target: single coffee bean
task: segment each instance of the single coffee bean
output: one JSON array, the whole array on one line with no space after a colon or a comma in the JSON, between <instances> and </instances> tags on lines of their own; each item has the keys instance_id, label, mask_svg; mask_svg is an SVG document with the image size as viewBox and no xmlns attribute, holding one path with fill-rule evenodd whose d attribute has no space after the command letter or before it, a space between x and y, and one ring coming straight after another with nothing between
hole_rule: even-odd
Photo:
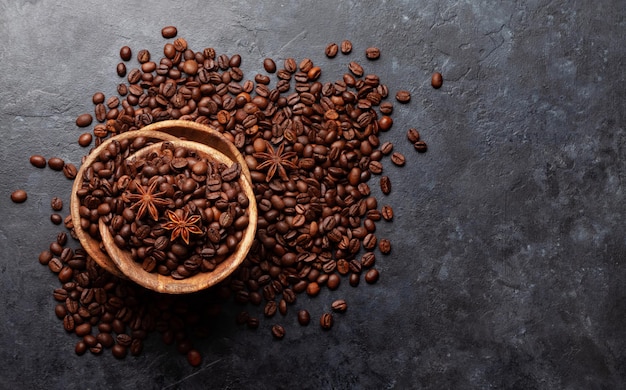
<instances>
[{"instance_id":1,"label":"single coffee bean","mask_svg":"<svg viewBox=\"0 0 626 390\"><path fill-rule=\"evenodd\" d=\"M379 246L379 250L380 250L382 254L389 254L391 251L391 244L389 240L387 239L381 239L378 244Z\"/></svg>"},{"instance_id":2,"label":"single coffee bean","mask_svg":"<svg viewBox=\"0 0 626 390\"><path fill-rule=\"evenodd\" d=\"M389 102L383 102L379 105L379 109L381 113L385 115L389 115L392 114L393 110L393 103Z\"/></svg>"},{"instance_id":3,"label":"single coffee bean","mask_svg":"<svg viewBox=\"0 0 626 390\"><path fill-rule=\"evenodd\" d=\"M127 72L126 65L122 62L121 62L117 64L116 71L119 77L123 77L125 76Z\"/></svg>"},{"instance_id":4,"label":"single coffee bean","mask_svg":"<svg viewBox=\"0 0 626 390\"><path fill-rule=\"evenodd\" d=\"M436 72L432 75L431 80L431 84L433 88L438 89L442 86L443 82L443 78L441 73L437 72Z\"/></svg>"},{"instance_id":5,"label":"single coffee bean","mask_svg":"<svg viewBox=\"0 0 626 390\"><path fill-rule=\"evenodd\" d=\"M51 207L54 211L58 211L62 210L63 206L63 200L57 197L53 197L51 200Z\"/></svg>"},{"instance_id":6,"label":"single coffee bean","mask_svg":"<svg viewBox=\"0 0 626 390\"><path fill-rule=\"evenodd\" d=\"M379 272L374 268L373 268L369 270L368 271L365 275L365 281L369 284L373 284L377 282L379 278Z\"/></svg>"},{"instance_id":7,"label":"single coffee bean","mask_svg":"<svg viewBox=\"0 0 626 390\"><path fill-rule=\"evenodd\" d=\"M363 268L370 268L374 265L375 261L375 254L372 252L367 252L362 256L361 261L361 263Z\"/></svg>"},{"instance_id":8,"label":"single coffee bean","mask_svg":"<svg viewBox=\"0 0 626 390\"><path fill-rule=\"evenodd\" d=\"M401 90L397 92L395 96L396 100L401 103L404 104L408 103L411 99L411 95L409 91L405 90Z\"/></svg>"},{"instance_id":9,"label":"single coffee bean","mask_svg":"<svg viewBox=\"0 0 626 390\"><path fill-rule=\"evenodd\" d=\"M115 344L112 348L112 353L114 357L118 359L122 359L126 357L128 352L128 348L119 344Z\"/></svg>"},{"instance_id":10,"label":"single coffee bean","mask_svg":"<svg viewBox=\"0 0 626 390\"><path fill-rule=\"evenodd\" d=\"M348 69L349 69L351 73L358 77L359 77L363 76L364 72L364 71L361 65L354 61L351 61L348 65Z\"/></svg>"},{"instance_id":11,"label":"single coffee bean","mask_svg":"<svg viewBox=\"0 0 626 390\"><path fill-rule=\"evenodd\" d=\"M297 70L297 64L294 58L286 58L284 62L284 68L287 72L291 73L295 73Z\"/></svg>"},{"instance_id":12,"label":"single coffee bean","mask_svg":"<svg viewBox=\"0 0 626 390\"><path fill-rule=\"evenodd\" d=\"M26 201L27 199L27 192L24 190L19 189L12 192L10 198L11 196L11 200L15 203L22 203Z\"/></svg>"},{"instance_id":13,"label":"single coffee bean","mask_svg":"<svg viewBox=\"0 0 626 390\"><path fill-rule=\"evenodd\" d=\"M97 92L93 94L92 99L93 104L95 105L103 103L105 99L105 95L101 92Z\"/></svg>"},{"instance_id":14,"label":"single coffee bean","mask_svg":"<svg viewBox=\"0 0 626 390\"><path fill-rule=\"evenodd\" d=\"M197 350L196 349L192 349L187 352L187 360L189 364L193 367L197 367L201 365L202 361L202 357L201 353Z\"/></svg>"},{"instance_id":15,"label":"single coffee bean","mask_svg":"<svg viewBox=\"0 0 626 390\"><path fill-rule=\"evenodd\" d=\"M308 311L304 309L300 309L302 310L299 310L297 315L298 323L303 326L305 326L309 324L310 322L310 315Z\"/></svg>"},{"instance_id":16,"label":"single coffee bean","mask_svg":"<svg viewBox=\"0 0 626 390\"><path fill-rule=\"evenodd\" d=\"M89 348L89 350L92 354L96 355L100 355L103 351L103 346L100 344L102 343L98 343L92 347Z\"/></svg>"},{"instance_id":17,"label":"single coffee bean","mask_svg":"<svg viewBox=\"0 0 626 390\"><path fill-rule=\"evenodd\" d=\"M370 47L366 49L365 53L367 58L371 60L374 60L379 58L380 56L380 49L376 47Z\"/></svg>"},{"instance_id":18,"label":"single coffee bean","mask_svg":"<svg viewBox=\"0 0 626 390\"><path fill-rule=\"evenodd\" d=\"M355 273L351 273L349 277L349 282L350 286L355 287L356 287L359 285L360 279L360 274Z\"/></svg>"},{"instance_id":19,"label":"single coffee bean","mask_svg":"<svg viewBox=\"0 0 626 390\"><path fill-rule=\"evenodd\" d=\"M167 26L163 28L162 27L161 33L163 37L164 38L168 39L176 37L177 33L177 28L174 26Z\"/></svg>"},{"instance_id":20,"label":"single coffee bean","mask_svg":"<svg viewBox=\"0 0 626 390\"><path fill-rule=\"evenodd\" d=\"M388 141L386 142L385 142L380 146L380 150L383 155L387 155L391 153L393 149L394 144Z\"/></svg>"},{"instance_id":21,"label":"single coffee bean","mask_svg":"<svg viewBox=\"0 0 626 390\"><path fill-rule=\"evenodd\" d=\"M336 273L333 273L329 275L328 280L326 284L329 289L332 290L336 290L339 286L341 279Z\"/></svg>"},{"instance_id":22,"label":"single coffee bean","mask_svg":"<svg viewBox=\"0 0 626 390\"><path fill-rule=\"evenodd\" d=\"M422 153L426 152L427 150L427 144L423 141L418 141L414 143L414 148L417 152Z\"/></svg>"},{"instance_id":23,"label":"single coffee bean","mask_svg":"<svg viewBox=\"0 0 626 390\"><path fill-rule=\"evenodd\" d=\"M249 317L246 324L248 328L252 329L256 329L258 328L260 323L258 318L254 317Z\"/></svg>"},{"instance_id":24,"label":"single coffee bean","mask_svg":"<svg viewBox=\"0 0 626 390\"><path fill-rule=\"evenodd\" d=\"M84 323L77 326L76 325L75 332L76 334L81 337L91 334L92 330L91 324L89 323Z\"/></svg>"},{"instance_id":25,"label":"single coffee bean","mask_svg":"<svg viewBox=\"0 0 626 390\"><path fill-rule=\"evenodd\" d=\"M76 177L78 170L74 164L70 163L66 164L65 164L62 170L65 177L71 180L72 180Z\"/></svg>"},{"instance_id":26,"label":"single coffee bean","mask_svg":"<svg viewBox=\"0 0 626 390\"><path fill-rule=\"evenodd\" d=\"M420 135L418 130L414 128L410 128L407 132L407 139L412 143L418 142L420 139Z\"/></svg>"},{"instance_id":27,"label":"single coffee bean","mask_svg":"<svg viewBox=\"0 0 626 390\"><path fill-rule=\"evenodd\" d=\"M48 166L52 169L56 171L61 171L66 163L61 158L55 157L51 157L53 158L48 159Z\"/></svg>"},{"instance_id":28,"label":"single coffee bean","mask_svg":"<svg viewBox=\"0 0 626 390\"><path fill-rule=\"evenodd\" d=\"M318 295L320 291L320 289L319 285L315 282L310 282L312 283L309 283L306 289L307 294L312 297Z\"/></svg>"},{"instance_id":29,"label":"single coffee bean","mask_svg":"<svg viewBox=\"0 0 626 390\"><path fill-rule=\"evenodd\" d=\"M79 340L81 341L78 341L75 347L75 353L80 356L85 354L88 348L86 344L83 340Z\"/></svg>"},{"instance_id":30,"label":"single coffee bean","mask_svg":"<svg viewBox=\"0 0 626 390\"><path fill-rule=\"evenodd\" d=\"M78 139L78 144L83 147L86 147L90 145L92 141L93 138L91 133L84 133L80 135Z\"/></svg>"},{"instance_id":31,"label":"single coffee bean","mask_svg":"<svg viewBox=\"0 0 626 390\"><path fill-rule=\"evenodd\" d=\"M143 49L138 52L137 57L138 62L141 64L148 63L146 62L150 61L150 53L148 50L144 49Z\"/></svg>"},{"instance_id":32,"label":"single coffee bean","mask_svg":"<svg viewBox=\"0 0 626 390\"><path fill-rule=\"evenodd\" d=\"M263 66L266 72L271 73L277 72L276 71L276 65L273 59L269 58L265 58L263 62Z\"/></svg>"},{"instance_id":33,"label":"single coffee bean","mask_svg":"<svg viewBox=\"0 0 626 390\"><path fill-rule=\"evenodd\" d=\"M380 187L383 194L388 195L391 191L391 181L389 177L387 176L382 176L380 179Z\"/></svg>"},{"instance_id":34,"label":"single coffee bean","mask_svg":"<svg viewBox=\"0 0 626 390\"><path fill-rule=\"evenodd\" d=\"M79 127L86 127L90 125L92 123L93 119L92 115L88 113L86 113L79 115L76 119L76 125Z\"/></svg>"},{"instance_id":35,"label":"single coffee bean","mask_svg":"<svg viewBox=\"0 0 626 390\"><path fill-rule=\"evenodd\" d=\"M264 308L264 315L267 317L273 317L275 314L277 310L277 305L275 301L273 300L267 302Z\"/></svg>"},{"instance_id":36,"label":"single coffee bean","mask_svg":"<svg viewBox=\"0 0 626 390\"><path fill-rule=\"evenodd\" d=\"M404 155L403 155L399 152L394 152L391 156L391 162L397 166L404 166L406 162Z\"/></svg>"},{"instance_id":37,"label":"single coffee bean","mask_svg":"<svg viewBox=\"0 0 626 390\"><path fill-rule=\"evenodd\" d=\"M40 155L34 155L30 157L30 162L34 167L41 168L45 168L46 164L46 158Z\"/></svg>"},{"instance_id":38,"label":"single coffee bean","mask_svg":"<svg viewBox=\"0 0 626 390\"><path fill-rule=\"evenodd\" d=\"M38 259L39 263L43 265L47 265L53 257L52 253L48 250L44 250L39 254ZM66 296L65 297L64 296L62 300L65 300Z\"/></svg>"},{"instance_id":39,"label":"single coffee bean","mask_svg":"<svg viewBox=\"0 0 626 390\"><path fill-rule=\"evenodd\" d=\"M54 213L50 215L50 219L52 223L56 225L60 225L63 221L63 217L59 214L58 213Z\"/></svg>"},{"instance_id":40,"label":"single coffee bean","mask_svg":"<svg viewBox=\"0 0 626 390\"><path fill-rule=\"evenodd\" d=\"M332 43L328 44L325 50L325 55L329 58L333 58L337 55L339 50L339 46L335 43Z\"/></svg>"},{"instance_id":41,"label":"single coffee bean","mask_svg":"<svg viewBox=\"0 0 626 390\"><path fill-rule=\"evenodd\" d=\"M129 61L132 57L132 52L131 48L127 46L123 46L120 50L120 58L125 61Z\"/></svg>"},{"instance_id":42,"label":"single coffee bean","mask_svg":"<svg viewBox=\"0 0 626 390\"><path fill-rule=\"evenodd\" d=\"M320 318L320 325L323 329L327 330L332 328L334 322L333 317L331 313L324 313Z\"/></svg>"},{"instance_id":43,"label":"single coffee bean","mask_svg":"<svg viewBox=\"0 0 626 390\"><path fill-rule=\"evenodd\" d=\"M274 338L279 339L280 339L284 338L285 334L285 330L281 325L275 324L277 325L273 325L271 329L271 332Z\"/></svg>"},{"instance_id":44,"label":"single coffee bean","mask_svg":"<svg viewBox=\"0 0 626 390\"><path fill-rule=\"evenodd\" d=\"M381 215L383 219L387 221L391 221L393 218L393 210L391 206L387 205L386 205L382 207L381 211Z\"/></svg>"},{"instance_id":45,"label":"single coffee bean","mask_svg":"<svg viewBox=\"0 0 626 390\"><path fill-rule=\"evenodd\" d=\"M341 313L346 311L347 309L347 305L346 301L342 299L337 299L339 300L335 300L331 305L332 310L336 312L340 312Z\"/></svg>"},{"instance_id":46,"label":"single coffee bean","mask_svg":"<svg viewBox=\"0 0 626 390\"><path fill-rule=\"evenodd\" d=\"M352 50L352 42L348 40L343 40L341 43L340 47L342 54L349 54Z\"/></svg>"}]
</instances>

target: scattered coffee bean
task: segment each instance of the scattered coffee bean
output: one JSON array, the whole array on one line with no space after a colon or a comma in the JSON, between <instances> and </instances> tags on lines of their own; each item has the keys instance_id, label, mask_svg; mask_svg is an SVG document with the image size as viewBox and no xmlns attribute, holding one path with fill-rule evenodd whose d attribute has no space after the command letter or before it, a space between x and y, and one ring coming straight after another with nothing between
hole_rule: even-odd
<instances>
[{"instance_id":1,"label":"scattered coffee bean","mask_svg":"<svg viewBox=\"0 0 626 390\"><path fill-rule=\"evenodd\" d=\"M399 152L394 152L391 156L391 162L397 166L404 166L406 162L404 155Z\"/></svg>"},{"instance_id":2,"label":"scattered coffee bean","mask_svg":"<svg viewBox=\"0 0 626 390\"><path fill-rule=\"evenodd\" d=\"M199 351L195 349L192 349L187 352L187 360L190 365L194 367L197 367L201 365L202 361L202 357Z\"/></svg>"},{"instance_id":3,"label":"scattered coffee bean","mask_svg":"<svg viewBox=\"0 0 626 390\"><path fill-rule=\"evenodd\" d=\"M78 170L75 165L71 163L66 163L68 164L65 164L62 170L65 177L71 180L72 180L76 177Z\"/></svg>"},{"instance_id":4,"label":"scattered coffee bean","mask_svg":"<svg viewBox=\"0 0 626 390\"><path fill-rule=\"evenodd\" d=\"M410 128L407 132L407 139L412 143L414 143L420 140L420 135L418 130L414 128Z\"/></svg>"},{"instance_id":5,"label":"scattered coffee bean","mask_svg":"<svg viewBox=\"0 0 626 390\"><path fill-rule=\"evenodd\" d=\"M60 214L54 213L50 215L50 219L52 223L56 225L60 225L63 221L63 217Z\"/></svg>"},{"instance_id":6,"label":"scattered coffee bean","mask_svg":"<svg viewBox=\"0 0 626 390\"><path fill-rule=\"evenodd\" d=\"M383 155L389 155L393 150L393 146L394 146L391 142L387 141L380 146L380 150Z\"/></svg>"},{"instance_id":7,"label":"scattered coffee bean","mask_svg":"<svg viewBox=\"0 0 626 390\"><path fill-rule=\"evenodd\" d=\"M51 200L51 207L54 211L58 211L62 210L63 206L63 202L60 198L56 197L53 197Z\"/></svg>"},{"instance_id":8,"label":"scattered coffee bean","mask_svg":"<svg viewBox=\"0 0 626 390\"><path fill-rule=\"evenodd\" d=\"M380 56L380 49L376 47L370 47L366 49L365 53L367 58L371 60L374 60L379 58Z\"/></svg>"},{"instance_id":9,"label":"scattered coffee bean","mask_svg":"<svg viewBox=\"0 0 626 390\"><path fill-rule=\"evenodd\" d=\"M352 42L348 40L344 40L341 42L340 49L343 55L344 54L349 54L352 50Z\"/></svg>"},{"instance_id":10,"label":"scattered coffee bean","mask_svg":"<svg viewBox=\"0 0 626 390\"><path fill-rule=\"evenodd\" d=\"M443 82L443 78L441 73L437 72L434 72L431 78L431 84L433 88L438 89L442 86Z\"/></svg>"},{"instance_id":11,"label":"scattered coffee bean","mask_svg":"<svg viewBox=\"0 0 626 390\"><path fill-rule=\"evenodd\" d=\"M340 312L341 313L346 311L347 309L347 305L346 301L342 299L337 299L339 300L335 300L331 305L332 310L336 312Z\"/></svg>"},{"instance_id":12,"label":"scattered coffee bean","mask_svg":"<svg viewBox=\"0 0 626 390\"><path fill-rule=\"evenodd\" d=\"M377 282L379 278L379 272L374 268L373 268L369 270L368 271L365 275L365 279L366 283L371 284L373 284Z\"/></svg>"},{"instance_id":13,"label":"scattered coffee bean","mask_svg":"<svg viewBox=\"0 0 626 390\"><path fill-rule=\"evenodd\" d=\"M263 66L266 72L271 73L277 72L276 71L276 65L274 61L270 58L265 58L263 62Z\"/></svg>"},{"instance_id":14,"label":"scattered coffee bean","mask_svg":"<svg viewBox=\"0 0 626 390\"><path fill-rule=\"evenodd\" d=\"M277 324L272 326L271 331L272 335L277 339L281 339L284 338L286 332L283 326Z\"/></svg>"},{"instance_id":15,"label":"scattered coffee bean","mask_svg":"<svg viewBox=\"0 0 626 390\"><path fill-rule=\"evenodd\" d=\"M332 328L334 320L332 314L328 313L324 313L320 318L320 325L323 329L327 330Z\"/></svg>"},{"instance_id":16,"label":"scattered coffee bean","mask_svg":"<svg viewBox=\"0 0 626 390\"><path fill-rule=\"evenodd\" d=\"M422 153L426 152L427 150L427 144L423 141L418 141L414 143L414 148L417 152Z\"/></svg>"},{"instance_id":17,"label":"scattered coffee bean","mask_svg":"<svg viewBox=\"0 0 626 390\"><path fill-rule=\"evenodd\" d=\"M391 191L391 181L389 177L387 176L382 176L380 179L380 187L383 194L388 195Z\"/></svg>"},{"instance_id":18,"label":"scattered coffee bean","mask_svg":"<svg viewBox=\"0 0 626 390\"><path fill-rule=\"evenodd\" d=\"M339 50L339 46L335 43L332 43L328 44L325 50L325 55L329 58L333 58L337 55Z\"/></svg>"},{"instance_id":19,"label":"scattered coffee bean","mask_svg":"<svg viewBox=\"0 0 626 390\"><path fill-rule=\"evenodd\" d=\"M361 65L354 61L352 61L348 64L348 68L355 76L359 77L363 76L364 72L364 71Z\"/></svg>"},{"instance_id":20,"label":"scattered coffee bean","mask_svg":"<svg viewBox=\"0 0 626 390\"><path fill-rule=\"evenodd\" d=\"M92 123L93 119L92 115L87 113L86 113L79 115L76 119L76 125L79 127L86 127L90 125Z\"/></svg>"},{"instance_id":21,"label":"scattered coffee bean","mask_svg":"<svg viewBox=\"0 0 626 390\"><path fill-rule=\"evenodd\" d=\"M382 254L389 254L391 251L391 244L389 240L387 239L381 239L378 244L379 246L379 250L380 250Z\"/></svg>"},{"instance_id":22,"label":"scattered coffee bean","mask_svg":"<svg viewBox=\"0 0 626 390\"><path fill-rule=\"evenodd\" d=\"M395 96L397 101L403 104L404 104L408 103L411 99L411 95L409 91L405 90L401 90L397 92Z\"/></svg>"},{"instance_id":23,"label":"scattered coffee bean","mask_svg":"<svg viewBox=\"0 0 626 390\"><path fill-rule=\"evenodd\" d=\"M165 26L167 27L163 27L161 31L162 37L168 39L176 37L177 33L177 28L174 26Z\"/></svg>"},{"instance_id":24,"label":"scattered coffee bean","mask_svg":"<svg viewBox=\"0 0 626 390\"><path fill-rule=\"evenodd\" d=\"M122 62L121 62L117 64L117 66L116 71L119 77L123 77L125 76L127 72L126 65Z\"/></svg>"},{"instance_id":25,"label":"scattered coffee bean","mask_svg":"<svg viewBox=\"0 0 626 390\"><path fill-rule=\"evenodd\" d=\"M393 218L393 210L391 206L387 205L386 205L382 207L381 212L382 218L387 221L391 221Z\"/></svg>"},{"instance_id":26,"label":"scattered coffee bean","mask_svg":"<svg viewBox=\"0 0 626 390\"><path fill-rule=\"evenodd\" d=\"M22 203L26 201L27 199L27 192L24 190L19 189L12 192L10 198L11 196L11 200L15 203Z\"/></svg>"},{"instance_id":27,"label":"scattered coffee bean","mask_svg":"<svg viewBox=\"0 0 626 390\"><path fill-rule=\"evenodd\" d=\"M40 155L34 155L30 157L30 162L34 167L41 168L45 168L46 164L46 158Z\"/></svg>"},{"instance_id":28,"label":"scattered coffee bean","mask_svg":"<svg viewBox=\"0 0 626 390\"><path fill-rule=\"evenodd\" d=\"M125 61L129 61L132 57L132 51L130 47L128 46L123 46L120 50L120 58Z\"/></svg>"},{"instance_id":29,"label":"scattered coffee bean","mask_svg":"<svg viewBox=\"0 0 626 390\"><path fill-rule=\"evenodd\" d=\"M65 162L61 158L55 157L51 157L53 158L48 159L48 166L52 169L56 171L62 171L63 167L65 166Z\"/></svg>"},{"instance_id":30,"label":"scattered coffee bean","mask_svg":"<svg viewBox=\"0 0 626 390\"><path fill-rule=\"evenodd\" d=\"M92 141L93 138L91 133L84 133L80 135L78 139L78 144L83 147L86 147L90 145ZM45 159L44 162L45 164Z\"/></svg>"},{"instance_id":31,"label":"scattered coffee bean","mask_svg":"<svg viewBox=\"0 0 626 390\"><path fill-rule=\"evenodd\" d=\"M310 322L310 315L308 311L304 309L302 309L298 311L298 316L297 314L298 321L300 325L305 326L309 324Z\"/></svg>"}]
</instances>

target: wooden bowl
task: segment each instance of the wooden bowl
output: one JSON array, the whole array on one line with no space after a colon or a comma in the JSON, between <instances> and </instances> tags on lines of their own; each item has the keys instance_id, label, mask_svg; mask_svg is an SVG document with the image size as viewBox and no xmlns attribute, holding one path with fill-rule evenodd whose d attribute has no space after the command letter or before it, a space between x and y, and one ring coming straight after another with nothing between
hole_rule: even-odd
<instances>
[{"instance_id":1,"label":"wooden bowl","mask_svg":"<svg viewBox=\"0 0 626 390\"><path fill-rule=\"evenodd\" d=\"M122 278L126 278L124 274L120 271L101 245L101 241L97 240L90 236L88 232L84 231L81 227L79 210L80 206L80 201L76 195L78 190L82 188L84 171L96 161L102 151L106 149L114 140L129 139L134 139L138 137L144 137L161 141L176 141L177 137L166 133L156 132L146 128L137 131L127 132L117 135L106 140L98 147L91 152L81 166L74 181L70 201L70 209L75 233L86 252L103 268L114 275Z\"/></svg>"},{"instance_id":2,"label":"wooden bowl","mask_svg":"<svg viewBox=\"0 0 626 390\"><path fill-rule=\"evenodd\" d=\"M238 181L249 200L248 212L249 222L241 240L233 252L210 272L200 272L190 277L182 279L175 279L169 276L146 272L139 263L132 258L131 253L118 247L115 243L106 223L100 219L100 232L104 246L115 266L127 277L142 286L158 292L172 294L181 294L199 291L217 284L233 272L245 259L255 237L258 215L256 202L249 175L245 177L243 169ZM230 166L240 159L234 159L209 146L192 141L185 141L178 139L170 142L174 147L184 147L192 149L204 156ZM133 155L129 156L128 159L142 157L161 148L161 143L157 143L141 149ZM185 122L178 126L185 126Z\"/></svg>"}]
</instances>

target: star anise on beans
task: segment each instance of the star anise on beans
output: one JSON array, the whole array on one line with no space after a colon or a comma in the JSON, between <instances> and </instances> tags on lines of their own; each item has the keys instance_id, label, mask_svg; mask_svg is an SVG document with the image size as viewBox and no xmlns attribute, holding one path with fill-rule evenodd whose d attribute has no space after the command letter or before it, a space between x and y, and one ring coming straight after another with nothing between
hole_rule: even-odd
<instances>
[{"instance_id":1,"label":"star anise on beans","mask_svg":"<svg viewBox=\"0 0 626 390\"><path fill-rule=\"evenodd\" d=\"M277 150L274 149L270 142L265 141L266 151L254 153L253 156L258 159L263 159L264 161L257 166L256 170L261 170L268 168L265 181L270 182L276 173L277 172L282 180L286 181L289 180L287 173L286 168L295 169L299 168L293 160L296 155L294 151L288 152L284 152L284 143L281 143Z\"/></svg>"},{"instance_id":2,"label":"star anise on beans","mask_svg":"<svg viewBox=\"0 0 626 390\"><path fill-rule=\"evenodd\" d=\"M171 241L173 241L180 236L187 246L189 243L190 234L203 234L202 230L196 224L200 219L199 215L188 216L186 210L179 214L168 209L165 214L169 221L161 225L165 230L172 230L171 237Z\"/></svg>"},{"instance_id":3,"label":"star anise on beans","mask_svg":"<svg viewBox=\"0 0 626 390\"><path fill-rule=\"evenodd\" d=\"M165 199L161 198L166 192L155 192L158 185L158 181L153 181L147 188L143 186L136 180L136 193L126 192L122 195L122 199L126 202L133 202L131 209L137 209L136 220L139 220L149 213L153 220L157 221L159 218L158 207L163 207L168 205L170 203Z\"/></svg>"}]
</instances>

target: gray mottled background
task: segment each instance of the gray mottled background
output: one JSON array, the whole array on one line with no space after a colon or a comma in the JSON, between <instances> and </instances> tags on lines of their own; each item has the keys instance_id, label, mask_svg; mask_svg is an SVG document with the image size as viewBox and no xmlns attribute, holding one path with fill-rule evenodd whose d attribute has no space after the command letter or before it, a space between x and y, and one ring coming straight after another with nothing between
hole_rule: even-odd
<instances>
[{"instance_id":1,"label":"gray mottled background","mask_svg":"<svg viewBox=\"0 0 626 390\"><path fill-rule=\"evenodd\" d=\"M625 105L626 11L623 1L359 1L193 1L153 3L120 1L0 1L0 263L0 388L49 389L222 388L447 389L490 388L549 389L623 389L626 379L626 240L624 236L626 155ZM351 288L344 282L340 290L310 299L300 296L296 307L307 307L316 320L335 298L346 298L351 308L325 333L316 325L298 327L293 309L287 317L263 321L256 332L237 327L225 319L209 339L197 345L204 353L203 366L195 369L156 336L149 340L141 357L117 361L111 355L78 357L73 353L76 336L66 334L55 315L51 291L59 285L54 275L37 263L37 256L63 229L48 222L50 197L61 195L69 206L70 182L54 171L34 169L27 161L31 154L55 155L77 164L86 151L77 146L76 115L92 110L91 95L98 90L112 96L119 81L115 71L120 46L149 50L160 59L163 44L160 29L174 24L193 50L213 47L220 53L243 55L243 70L250 79L262 69L262 58L310 58L323 68L323 81L334 81L344 73L348 60L359 60L369 73L377 73L392 91L407 88L413 95L410 105L396 105L393 129L382 136L408 157L407 168L384 167L393 182L393 193L379 202L393 205L397 216L392 224L379 223L377 235L392 239L393 254L379 259L380 283ZM354 43L354 55L327 60L323 53L327 43L348 38ZM419 156L405 140L405 130L416 126L430 146L428 153ZM284 324L288 335L280 342L273 341L268 330L275 321ZM25 188L30 196L25 204L13 205L8 196L16 188ZM366 62L363 50L374 45L382 48L381 60ZM430 88L430 75L437 70L445 75L441 90Z\"/></svg>"}]
</instances>

